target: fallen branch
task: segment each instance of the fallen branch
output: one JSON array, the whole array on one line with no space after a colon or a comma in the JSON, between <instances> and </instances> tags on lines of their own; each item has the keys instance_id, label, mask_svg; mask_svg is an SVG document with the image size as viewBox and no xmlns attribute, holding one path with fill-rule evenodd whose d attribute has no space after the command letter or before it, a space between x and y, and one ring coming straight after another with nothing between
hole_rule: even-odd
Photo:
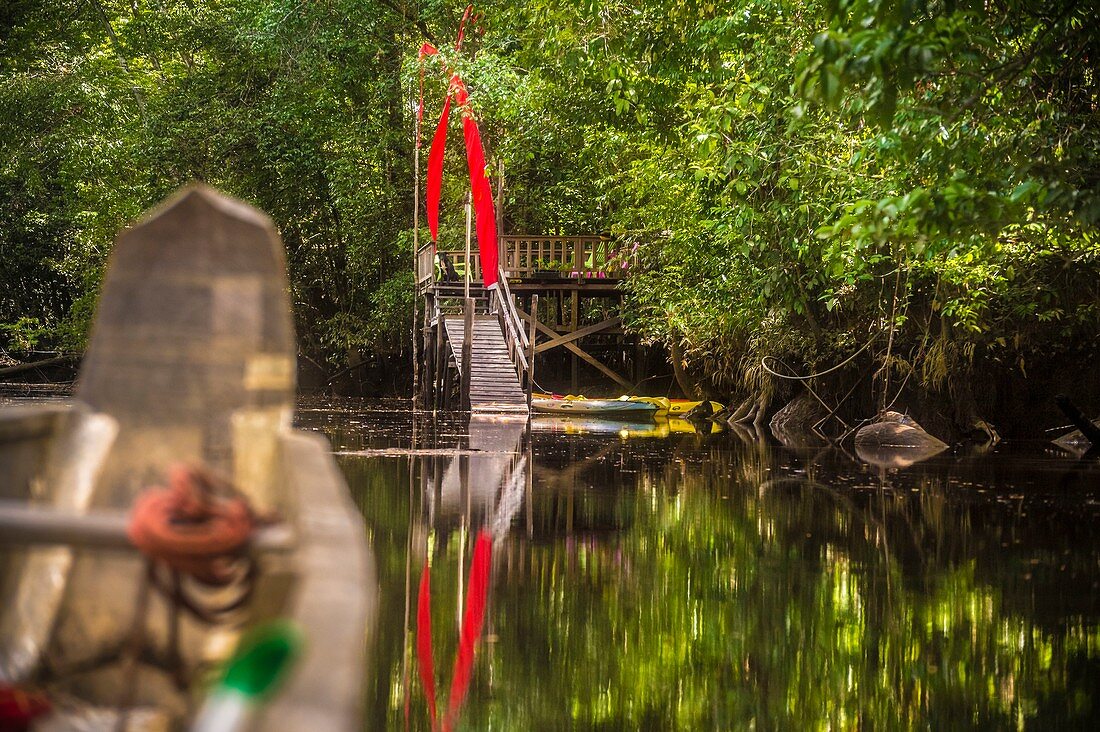
<instances>
[{"instance_id":1,"label":"fallen branch","mask_svg":"<svg viewBox=\"0 0 1100 732\"><path fill-rule=\"evenodd\" d=\"M1084 437L1090 441L1094 447L1100 447L1100 427L1098 427L1085 417L1077 407L1064 395L1056 395L1055 402L1060 409L1082 433Z\"/></svg>"},{"instance_id":2,"label":"fallen branch","mask_svg":"<svg viewBox=\"0 0 1100 732\"><path fill-rule=\"evenodd\" d=\"M0 376L9 376L39 368L57 365L78 359L80 358L80 354L69 354L65 355L49 358L33 362L19 364L15 366L0 368Z\"/></svg>"}]
</instances>

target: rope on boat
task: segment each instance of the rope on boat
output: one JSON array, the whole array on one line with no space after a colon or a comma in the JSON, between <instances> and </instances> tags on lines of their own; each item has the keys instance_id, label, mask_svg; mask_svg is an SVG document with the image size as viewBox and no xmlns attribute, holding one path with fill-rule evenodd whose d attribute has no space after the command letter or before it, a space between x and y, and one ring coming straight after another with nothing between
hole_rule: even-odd
<instances>
[{"instance_id":1,"label":"rope on boat","mask_svg":"<svg viewBox=\"0 0 1100 732\"><path fill-rule=\"evenodd\" d=\"M256 523L254 514L243 497L221 497L214 494L219 481L203 468L177 465L170 470L169 487L152 487L143 492L135 502L128 530L130 541L151 560L194 578L206 585L222 586L233 582L232 566L244 553Z\"/></svg>"}]
</instances>

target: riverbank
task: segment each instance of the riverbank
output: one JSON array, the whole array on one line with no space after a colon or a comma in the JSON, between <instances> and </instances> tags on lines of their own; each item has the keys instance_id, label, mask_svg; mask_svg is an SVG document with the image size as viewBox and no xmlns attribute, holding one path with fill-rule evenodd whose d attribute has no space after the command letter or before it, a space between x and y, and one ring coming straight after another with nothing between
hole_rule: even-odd
<instances>
[{"instance_id":1,"label":"riverbank","mask_svg":"<svg viewBox=\"0 0 1100 732\"><path fill-rule=\"evenodd\" d=\"M920 384L918 375L895 377L891 386L874 377L878 367L868 358L857 358L843 368L813 379L775 359L766 362L780 376L768 375L763 388L752 392L721 386L715 375L695 372L676 374L670 364L667 372L653 375L635 391L639 394L679 397L702 395L728 405L732 413L742 406L742 420L767 426L779 411L798 398L811 404L786 430L810 432L812 425L825 418L821 431L829 435L841 435L851 426L872 418L884 407L909 414L930 432L949 442L988 439L990 429L1003 439L1049 439L1069 424L1054 402L1054 395L1066 394L1090 417L1100 416L1100 379L1095 378L1096 356L1083 351L1025 369L999 363L975 364L970 375L946 377L943 387L935 388ZM404 398L412 388L409 365L396 357L368 356L358 367L327 371L307 358L299 357L300 394L321 399L329 397L357 399ZM21 372L18 378L0 382L0 393L28 396L61 397L70 392L79 362L75 359ZM596 375L578 390L591 397L617 396L622 392ZM568 381L550 382L550 390L568 392ZM889 397L883 400L883 388L890 388ZM817 402L818 396L828 409Z\"/></svg>"}]
</instances>

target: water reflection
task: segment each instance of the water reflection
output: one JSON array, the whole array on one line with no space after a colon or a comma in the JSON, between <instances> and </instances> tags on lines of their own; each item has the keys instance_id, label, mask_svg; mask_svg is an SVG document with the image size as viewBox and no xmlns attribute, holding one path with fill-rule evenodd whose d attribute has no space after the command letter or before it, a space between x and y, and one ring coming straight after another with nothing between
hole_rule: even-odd
<instances>
[{"instance_id":1,"label":"water reflection","mask_svg":"<svg viewBox=\"0 0 1100 732\"><path fill-rule=\"evenodd\" d=\"M947 454L898 471L867 466L833 448L811 446L789 449L733 432L715 435L669 433L660 439L632 439L629 432L492 426L486 431L457 422L414 423L409 416L380 412L311 413L310 423L327 431L345 453L340 459L372 530L383 582L380 672L370 692L371 728L429 729L425 698L415 672L414 635L419 568L430 555L438 686L448 688L473 537L480 526L491 525L496 541L485 630L461 727L469 729L594 729L1014 727L1097 728L1100 721L1100 466L1057 459L1039 445L968 456Z\"/></svg>"}]
</instances>

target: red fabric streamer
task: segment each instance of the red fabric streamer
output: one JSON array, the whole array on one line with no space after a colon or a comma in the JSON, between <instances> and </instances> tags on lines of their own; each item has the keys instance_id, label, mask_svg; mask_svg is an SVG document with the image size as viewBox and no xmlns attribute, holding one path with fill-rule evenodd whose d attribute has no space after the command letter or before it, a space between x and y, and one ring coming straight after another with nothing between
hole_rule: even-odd
<instances>
[{"instance_id":1,"label":"red fabric streamer","mask_svg":"<svg viewBox=\"0 0 1100 732\"><path fill-rule=\"evenodd\" d=\"M463 119L464 135L467 151L467 158L471 181L471 188L476 219L476 228L483 283L488 288L496 287L498 280L498 244L493 195L485 170L486 165L480 133L472 114L466 114Z\"/></svg>"},{"instance_id":2,"label":"red fabric streamer","mask_svg":"<svg viewBox=\"0 0 1100 732\"><path fill-rule=\"evenodd\" d=\"M423 569L418 598L417 613L417 642L418 670L427 701L432 730L436 728L436 699L434 679L434 665L432 647L430 605L430 578L428 561L426 561Z\"/></svg>"},{"instance_id":3,"label":"red fabric streamer","mask_svg":"<svg viewBox=\"0 0 1100 732\"><path fill-rule=\"evenodd\" d=\"M498 284L498 234L492 190L485 172L486 164L483 144L478 126L468 103L468 96L464 83L458 75L453 74L449 85L442 112L429 150L425 200L430 234L433 245L438 242L439 216L443 166L452 93L456 103L463 110L463 127L474 212L476 219L476 231L483 283L489 289ZM471 16L473 5L468 5L459 26L456 49L461 50L466 25ZM425 42L418 53L422 62L426 57L438 55L438 49ZM418 107L418 120L422 119L423 102L422 91Z\"/></svg>"},{"instance_id":4,"label":"red fabric streamer","mask_svg":"<svg viewBox=\"0 0 1100 732\"><path fill-rule=\"evenodd\" d=\"M468 96L464 83L456 76L455 102L462 108L463 118L463 127L473 204L476 220L476 229L483 283L489 289L498 283L498 241L492 190L485 172L486 165L483 146L478 126L468 102Z\"/></svg>"},{"instance_id":5,"label":"red fabric streamer","mask_svg":"<svg viewBox=\"0 0 1100 732\"><path fill-rule=\"evenodd\" d=\"M468 592L449 698L447 714L443 726L444 732L449 732L457 720L469 687L477 642L481 635L485 615L491 560L491 538L489 533L483 530L479 534L475 545L468 582Z\"/></svg>"},{"instance_id":6,"label":"red fabric streamer","mask_svg":"<svg viewBox=\"0 0 1100 732\"><path fill-rule=\"evenodd\" d=\"M434 245L438 240L439 218L439 206L441 195L442 174L451 99L448 93L444 103L442 113L433 138L429 152L426 187L426 196L427 216L431 239Z\"/></svg>"},{"instance_id":7,"label":"red fabric streamer","mask_svg":"<svg viewBox=\"0 0 1100 732\"><path fill-rule=\"evenodd\" d=\"M456 50L461 50L464 38L465 26L471 15L473 7L470 3L465 10L459 26L456 44Z\"/></svg>"}]
</instances>

